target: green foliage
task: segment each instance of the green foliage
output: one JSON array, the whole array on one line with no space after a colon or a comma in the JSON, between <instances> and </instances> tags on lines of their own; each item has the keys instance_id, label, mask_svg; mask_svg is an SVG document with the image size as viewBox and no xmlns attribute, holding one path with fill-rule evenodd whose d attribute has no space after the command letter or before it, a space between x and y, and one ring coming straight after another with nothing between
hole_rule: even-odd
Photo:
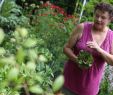
<instances>
[{"instance_id":1,"label":"green foliage","mask_svg":"<svg viewBox=\"0 0 113 95\"><path fill-rule=\"evenodd\" d=\"M103 79L105 80L103 81L100 89L100 94L98 95L105 95L103 94L107 95L110 95L109 90L109 81L107 79Z\"/></svg>"},{"instance_id":2,"label":"green foliage","mask_svg":"<svg viewBox=\"0 0 113 95\"><path fill-rule=\"evenodd\" d=\"M38 46L40 47L44 47L48 49L52 54L53 56L50 62L49 61L49 66L52 68L54 73L59 72L63 71L62 70L61 68L62 68L64 61L65 57L66 58L63 53L63 49L62 51L64 45L68 38L70 34L70 33L74 27L74 24L72 19L70 19L66 21L64 21L64 16L62 14L55 12L55 10L50 8L49 6L45 8L38 9L36 14L32 14L33 19L31 21L32 28L29 29L33 32L31 33L36 35L32 35L35 36L37 38L41 38L42 40L42 44ZM25 13L27 13L26 11Z\"/></svg>"},{"instance_id":3,"label":"green foliage","mask_svg":"<svg viewBox=\"0 0 113 95\"><path fill-rule=\"evenodd\" d=\"M54 16L50 14L51 15L44 16L40 16L39 12L39 16L31 15L35 17L31 20L35 22L33 23L30 22L31 26L30 25L26 26L28 27L28 32L25 28L17 27L15 31L11 31L11 26L9 26L9 32L5 35L5 39L3 40L4 44L2 42L1 44L4 48L6 52L5 55L2 51L1 54L4 54L3 58L0 58L1 60L1 72L0 74L1 78L0 83L3 83L0 85L4 85L0 88L0 93L4 93L4 94L8 93L12 95L15 95L20 93L20 92L25 95L26 93L26 89L28 89L27 93L31 93L40 94L48 92L46 93L51 93L53 92L52 87L53 83L53 79L58 76L56 75L55 77L55 72L61 71L61 65L63 66L63 64L59 64L66 58L64 57L62 50L63 46L72 29L74 25L71 24L72 20L65 22L63 20L63 16L61 15ZM18 17L14 9L13 11L14 15L11 15L13 19ZM54 84L55 87L59 86L57 85L59 84ZM9 17L3 17L7 20ZM41 13L47 12L45 11L41 10L42 11ZM61 85L56 89L60 89ZM68 29L68 25L72 25L69 27ZM11 18L9 22L11 23ZM20 11L18 11L19 13L20 15ZM8 25L6 22L6 26ZM17 19L20 20L20 19L21 18ZM14 81L14 83L11 82Z\"/></svg>"},{"instance_id":4,"label":"green foliage","mask_svg":"<svg viewBox=\"0 0 113 95\"><path fill-rule=\"evenodd\" d=\"M5 17L11 16L10 15L10 10L14 8L16 9L17 8L18 10L18 7L15 3L14 1L9 2L8 0L5 0L1 9L1 15Z\"/></svg>"},{"instance_id":5,"label":"green foliage","mask_svg":"<svg viewBox=\"0 0 113 95\"><path fill-rule=\"evenodd\" d=\"M18 26L28 26L29 25L28 20L29 22L29 19L22 15L22 12L20 7L16 5L14 1L8 2L10 1L6 0L3 5L0 18L0 27L2 27L7 33L10 29L10 32L12 30L16 30L14 29Z\"/></svg>"},{"instance_id":6,"label":"green foliage","mask_svg":"<svg viewBox=\"0 0 113 95\"><path fill-rule=\"evenodd\" d=\"M110 76L111 78L110 73L111 75L110 65L106 64L105 69L104 77L103 77L100 87L99 95L105 95L103 94L108 95L112 95L113 93L112 87L109 86L113 86L109 83L111 83L110 80Z\"/></svg>"},{"instance_id":7,"label":"green foliage","mask_svg":"<svg viewBox=\"0 0 113 95\"><path fill-rule=\"evenodd\" d=\"M80 67L83 68L87 68L91 67L93 62L93 58L91 54L89 52L82 50L81 50L78 56L78 62Z\"/></svg>"},{"instance_id":8,"label":"green foliage","mask_svg":"<svg viewBox=\"0 0 113 95\"><path fill-rule=\"evenodd\" d=\"M63 61L65 57L62 50L63 46L65 43L70 33L69 33L70 31L68 27L67 29L68 25L67 27L64 23L58 22L59 21L55 19L50 16L40 16L36 19L38 19L38 22L35 29L36 29L35 32L38 39L39 37L44 40L45 44L44 43L44 47L48 48L49 50L53 55L52 61L53 60L54 60L52 64L50 64L52 67L54 71L54 72L59 71L59 68L57 68L62 66L61 65L63 64L57 64L59 63L63 63ZM59 66L58 67L57 67L55 66ZM55 65L56 63L57 65Z\"/></svg>"},{"instance_id":9,"label":"green foliage","mask_svg":"<svg viewBox=\"0 0 113 95\"><path fill-rule=\"evenodd\" d=\"M54 78L53 72L51 68L47 65L47 62L50 60L44 55L51 55L49 51L44 52L41 54L39 50L42 50L43 48L43 51L47 49L41 47L41 49L37 46L38 42L37 44L38 41L33 40L35 38L30 36L33 34L27 33L26 37L25 34L21 34L22 33L20 32L24 30L24 31L28 32L26 29L22 28L17 28L14 33L13 31L10 35L13 35L11 36L5 36L10 38L8 39L16 39L12 42L11 40L8 40L6 43L4 40L4 50L3 49L1 49L0 62L0 86L1 84L0 90L0 94L15 95L20 93L19 91L22 89L24 89L25 92L22 91L20 92L25 94L23 95L27 95L27 93L43 94L44 93L48 92L48 88L50 93L51 92L52 94L52 88L51 88L53 83L52 78ZM13 44L15 48L7 48L7 42L9 43L8 45L11 45L13 42ZM25 41L27 40L27 44L30 45L26 47L25 45ZM10 49L15 49L14 52L10 52L13 51ZM3 53L3 52L5 50L7 51ZM0 42L3 43L3 40ZM32 40L32 45L31 46L31 42ZM60 90L60 87L59 88ZM8 93L10 94L7 94Z\"/></svg>"}]
</instances>

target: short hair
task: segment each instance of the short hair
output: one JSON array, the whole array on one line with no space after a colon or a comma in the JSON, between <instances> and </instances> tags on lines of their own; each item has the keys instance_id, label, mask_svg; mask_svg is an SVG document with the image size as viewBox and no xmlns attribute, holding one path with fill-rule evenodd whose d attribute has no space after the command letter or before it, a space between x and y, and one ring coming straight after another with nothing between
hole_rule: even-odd
<instances>
[{"instance_id":1,"label":"short hair","mask_svg":"<svg viewBox=\"0 0 113 95\"><path fill-rule=\"evenodd\" d=\"M98 3L94 8L94 13L96 10L100 10L104 12L105 12L105 11L109 13L110 17L113 17L113 5L109 4L110 3L100 2L102 3Z\"/></svg>"}]
</instances>

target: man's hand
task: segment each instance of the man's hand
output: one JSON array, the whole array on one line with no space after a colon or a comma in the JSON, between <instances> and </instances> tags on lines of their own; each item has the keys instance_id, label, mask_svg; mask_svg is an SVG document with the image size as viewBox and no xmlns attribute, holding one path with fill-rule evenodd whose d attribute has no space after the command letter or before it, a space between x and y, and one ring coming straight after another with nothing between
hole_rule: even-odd
<instances>
[{"instance_id":1,"label":"man's hand","mask_svg":"<svg viewBox=\"0 0 113 95\"><path fill-rule=\"evenodd\" d=\"M98 51L100 48L100 47L97 43L96 41L88 41L86 44L88 47L94 49Z\"/></svg>"}]
</instances>

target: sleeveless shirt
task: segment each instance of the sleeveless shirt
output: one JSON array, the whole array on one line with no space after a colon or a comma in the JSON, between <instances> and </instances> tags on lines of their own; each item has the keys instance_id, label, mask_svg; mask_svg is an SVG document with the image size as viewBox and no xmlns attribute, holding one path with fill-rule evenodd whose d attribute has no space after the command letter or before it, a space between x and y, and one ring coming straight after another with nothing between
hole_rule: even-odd
<instances>
[{"instance_id":1,"label":"sleeveless shirt","mask_svg":"<svg viewBox=\"0 0 113 95\"><path fill-rule=\"evenodd\" d=\"M82 32L82 37L79 39L74 47L74 51L75 55L78 55L80 50L84 50L90 52L92 54L93 58L92 66L87 69L83 69L79 68L77 64L70 60L67 61L64 68L64 80L65 78L64 86L75 93L79 95L97 95L99 90L100 81L101 81L104 69L105 63L104 59L100 56L99 55L96 50L87 47L86 45L87 41L91 41L93 40L91 32L92 23L88 22L85 22L84 25L83 34ZM109 29L106 35L106 37L104 41L103 42L100 47L107 52L110 53L112 41L113 39L113 34L112 30Z\"/></svg>"}]
</instances>

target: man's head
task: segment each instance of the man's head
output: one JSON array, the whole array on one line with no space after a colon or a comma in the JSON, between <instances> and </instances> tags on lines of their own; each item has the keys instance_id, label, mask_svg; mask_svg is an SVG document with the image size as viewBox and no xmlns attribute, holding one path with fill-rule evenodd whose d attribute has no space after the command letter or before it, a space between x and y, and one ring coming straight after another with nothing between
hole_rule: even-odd
<instances>
[{"instance_id":1,"label":"man's head","mask_svg":"<svg viewBox=\"0 0 113 95\"><path fill-rule=\"evenodd\" d=\"M102 3L98 3L94 8L94 12L97 10L99 10L103 12L108 12L110 17L113 17L113 6L112 5L107 3L101 2Z\"/></svg>"},{"instance_id":2,"label":"man's head","mask_svg":"<svg viewBox=\"0 0 113 95\"><path fill-rule=\"evenodd\" d=\"M111 4L105 3L99 3L95 6L94 13L94 24L95 28L100 29L100 30L104 28L112 21L113 17L113 6Z\"/></svg>"}]
</instances>

